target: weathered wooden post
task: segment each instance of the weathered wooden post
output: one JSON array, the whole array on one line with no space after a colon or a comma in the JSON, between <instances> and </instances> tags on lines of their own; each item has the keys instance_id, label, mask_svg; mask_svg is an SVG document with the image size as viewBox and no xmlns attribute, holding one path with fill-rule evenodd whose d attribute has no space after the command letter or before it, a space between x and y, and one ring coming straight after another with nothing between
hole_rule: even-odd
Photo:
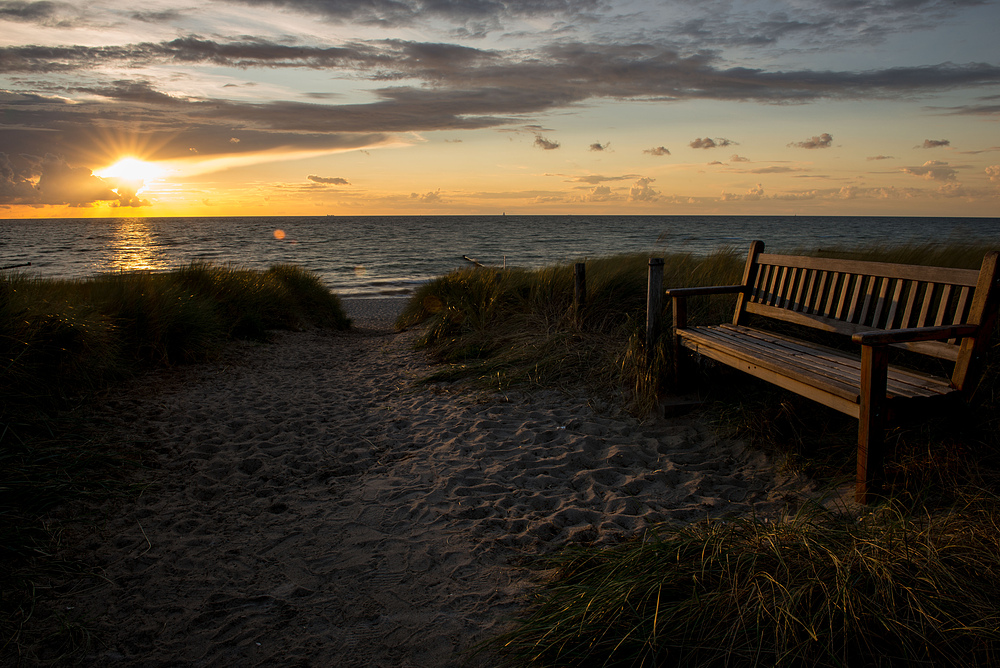
<instances>
[{"instance_id":1,"label":"weathered wooden post","mask_svg":"<svg viewBox=\"0 0 1000 668\"><path fill-rule=\"evenodd\" d=\"M663 282L664 260L660 258L650 258L649 263L648 276L647 299L646 346L647 359L651 359L655 345L659 338L661 326L661 321L663 290Z\"/></svg>"},{"instance_id":2,"label":"weathered wooden post","mask_svg":"<svg viewBox=\"0 0 1000 668\"><path fill-rule=\"evenodd\" d=\"M582 325L582 312L586 302L586 278L585 263L575 263L574 299L575 313L578 323Z\"/></svg>"}]
</instances>

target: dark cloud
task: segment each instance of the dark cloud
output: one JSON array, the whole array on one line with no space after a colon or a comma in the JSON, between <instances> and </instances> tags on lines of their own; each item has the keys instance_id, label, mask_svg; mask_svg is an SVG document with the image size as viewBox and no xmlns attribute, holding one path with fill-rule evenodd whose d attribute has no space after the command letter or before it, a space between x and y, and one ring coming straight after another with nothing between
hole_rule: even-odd
<instances>
[{"instance_id":1,"label":"dark cloud","mask_svg":"<svg viewBox=\"0 0 1000 668\"><path fill-rule=\"evenodd\" d=\"M534 145L545 150L554 150L560 148L560 143L556 141L550 140L541 136L542 135L535 135Z\"/></svg>"},{"instance_id":2,"label":"dark cloud","mask_svg":"<svg viewBox=\"0 0 1000 668\"><path fill-rule=\"evenodd\" d=\"M701 3L701 8L693 18L661 28L661 33L675 43L691 49L742 47L821 51L859 44L879 44L894 34L928 30L968 8L987 4L989 0L887 0L883 2L869 2L865 0L815 0L801 3L783 3L773 11L767 11L762 7L747 8L748 3L724 2ZM698 6L693 3L684 3L687 10Z\"/></svg>"},{"instance_id":3,"label":"dark cloud","mask_svg":"<svg viewBox=\"0 0 1000 668\"><path fill-rule=\"evenodd\" d=\"M568 179L569 182L578 183L584 183L594 185L610 181L620 181L638 178L638 175L632 174L628 174L624 175L617 175L613 176L601 175L590 175L578 176Z\"/></svg>"},{"instance_id":4,"label":"dark cloud","mask_svg":"<svg viewBox=\"0 0 1000 668\"><path fill-rule=\"evenodd\" d=\"M348 22L386 27L410 25L424 18L443 19L458 23L474 23L472 34L482 33L495 26L489 22L509 17L556 16L575 16L588 13L599 6L598 0L229 0L230 3L254 6L271 6L321 16L334 22Z\"/></svg>"},{"instance_id":5,"label":"dark cloud","mask_svg":"<svg viewBox=\"0 0 1000 668\"><path fill-rule=\"evenodd\" d=\"M945 162L931 160L918 167L905 167L901 169L902 172L922 177L928 180L941 181L952 181L956 179L958 174L957 170Z\"/></svg>"},{"instance_id":6,"label":"dark cloud","mask_svg":"<svg viewBox=\"0 0 1000 668\"><path fill-rule=\"evenodd\" d=\"M671 155L671 152L665 146L656 147L644 150L643 153L658 156Z\"/></svg>"},{"instance_id":7,"label":"dark cloud","mask_svg":"<svg viewBox=\"0 0 1000 668\"><path fill-rule=\"evenodd\" d=\"M871 156L866 158L866 160L871 161L876 161L894 159L896 158L894 156L878 155L876 156Z\"/></svg>"},{"instance_id":8,"label":"dark cloud","mask_svg":"<svg viewBox=\"0 0 1000 668\"><path fill-rule=\"evenodd\" d=\"M180 19L183 15L177 10L167 10L163 11L138 11L134 12L130 15L132 19L142 22L149 23L159 23L173 21Z\"/></svg>"},{"instance_id":9,"label":"dark cloud","mask_svg":"<svg viewBox=\"0 0 1000 668\"><path fill-rule=\"evenodd\" d=\"M833 138L829 133L824 133L819 136L812 136L809 140L797 142L789 143L788 147L795 147L807 149L818 149L827 148L831 146Z\"/></svg>"},{"instance_id":10,"label":"dark cloud","mask_svg":"<svg viewBox=\"0 0 1000 668\"><path fill-rule=\"evenodd\" d=\"M725 138L719 138L713 139L708 137L702 138L699 137L689 143L689 147L697 149L707 149L730 146L737 143Z\"/></svg>"},{"instance_id":11,"label":"dark cloud","mask_svg":"<svg viewBox=\"0 0 1000 668\"><path fill-rule=\"evenodd\" d=\"M922 145L915 147L916 148L930 149L933 148L945 147L950 146L950 140L935 140L925 139Z\"/></svg>"},{"instance_id":12,"label":"dark cloud","mask_svg":"<svg viewBox=\"0 0 1000 668\"><path fill-rule=\"evenodd\" d=\"M340 185L349 185L349 183L346 179L339 177L323 177L314 175L310 175L306 178L314 183Z\"/></svg>"},{"instance_id":13,"label":"dark cloud","mask_svg":"<svg viewBox=\"0 0 1000 668\"><path fill-rule=\"evenodd\" d=\"M207 98L182 98L163 93L155 83L124 77L119 82L82 83L44 95L34 92L0 93L5 112L0 129L0 145L12 153L60 152L72 160L100 145L96 130L116 136L127 134L156 148L158 157L176 157L193 149L203 155L287 148L357 148L386 141L392 133L487 128L522 123L526 115L543 113L598 98L751 100L775 103L886 96L1000 84L1000 67L982 64L934 66L853 72L809 71L770 72L758 69L722 67L719 57L705 52L690 56L650 44L613 44L555 43L534 51L497 52L453 45L392 40L351 43L333 48L300 46L250 39L222 42L192 36L167 42L98 47L15 46L0 48L0 73L72 72L94 68L125 73L131 68L156 64L205 64L241 68L298 67L339 71L387 83L369 92L375 101L353 104L295 100L260 102ZM736 144L729 139L705 137L690 143L693 148L711 148ZM523 125L516 131L532 132L539 147L556 148L541 132ZM226 141L238 132L239 145Z\"/></svg>"},{"instance_id":14,"label":"dark cloud","mask_svg":"<svg viewBox=\"0 0 1000 668\"><path fill-rule=\"evenodd\" d=\"M599 152L606 150L610 146L610 142L604 144L598 143L600 142L595 142L590 145L589 150Z\"/></svg>"},{"instance_id":15,"label":"dark cloud","mask_svg":"<svg viewBox=\"0 0 1000 668\"><path fill-rule=\"evenodd\" d=\"M750 162L750 159L745 157L735 154L730 157L730 162L737 163L746 162Z\"/></svg>"},{"instance_id":16,"label":"dark cloud","mask_svg":"<svg viewBox=\"0 0 1000 668\"><path fill-rule=\"evenodd\" d=\"M32 22L47 22L56 17L61 10L70 7L67 3L44 1L30 2L16 1L0 1L0 20Z\"/></svg>"},{"instance_id":17,"label":"dark cloud","mask_svg":"<svg viewBox=\"0 0 1000 668\"><path fill-rule=\"evenodd\" d=\"M938 107L930 107L931 110L938 111L945 111L949 115L980 115L985 116L1000 115L1000 104L977 104L975 105L966 105L954 107L948 107L944 108Z\"/></svg>"},{"instance_id":18,"label":"dark cloud","mask_svg":"<svg viewBox=\"0 0 1000 668\"><path fill-rule=\"evenodd\" d=\"M42 158L30 156L12 156L0 152L0 204L55 205L85 206L102 201L112 201L124 206L144 205L149 203L136 197L135 187L131 184L103 179L92 174L91 170L84 167L74 167L58 156L49 154ZM114 192L115 187L119 189L118 193Z\"/></svg>"},{"instance_id":19,"label":"dark cloud","mask_svg":"<svg viewBox=\"0 0 1000 668\"><path fill-rule=\"evenodd\" d=\"M767 166L769 167L757 168L749 170L748 173L757 174L765 174L788 173L802 171L801 169L785 166Z\"/></svg>"}]
</instances>

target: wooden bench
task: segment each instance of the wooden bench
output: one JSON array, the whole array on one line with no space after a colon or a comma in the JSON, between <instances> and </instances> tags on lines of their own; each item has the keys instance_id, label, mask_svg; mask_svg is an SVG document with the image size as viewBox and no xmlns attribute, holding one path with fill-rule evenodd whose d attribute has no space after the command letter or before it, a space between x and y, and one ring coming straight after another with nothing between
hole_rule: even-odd
<instances>
[{"instance_id":1,"label":"wooden bench","mask_svg":"<svg viewBox=\"0 0 1000 668\"><path fill-rule=\"evenodd\" d=\"M886 424L900 417L906 407L920 409L949 397L967 397L979 378L1000 300L997 251L988 252L979 271L971 270L769 254L765 254L763 241L752 242L740 285L670 289L664 294L672 300L676 373L681 380L686 349L738 369L859 419L856 498L860 503L867 503L880 493L883 480L882 449ZM753 315L848 336L859 349L846 352L747 325ZM734 293L738 298L732 323L713 326L687 326L687 297ZM898 347L954 363L950 379L887 364L889 348Z\"/></svg>"}]
</instances>

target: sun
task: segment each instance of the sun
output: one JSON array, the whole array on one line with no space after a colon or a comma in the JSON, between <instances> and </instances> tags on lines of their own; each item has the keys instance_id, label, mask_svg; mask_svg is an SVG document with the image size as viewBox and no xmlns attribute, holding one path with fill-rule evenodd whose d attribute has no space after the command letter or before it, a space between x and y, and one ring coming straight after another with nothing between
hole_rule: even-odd
<instances>
[{"instance_id":1,"label":"sun","mask_svg":"<svg viewBox=\"0 0 1000 668\"><path fill-rule=\"evenodd\" d=\"M95 175L104 178L112 178L130 182L139 182L145 184L164 176L166 172L163 168L153 163L133 157L124 157L108 167L94 172Z\"/></svg>"}]
</instances>

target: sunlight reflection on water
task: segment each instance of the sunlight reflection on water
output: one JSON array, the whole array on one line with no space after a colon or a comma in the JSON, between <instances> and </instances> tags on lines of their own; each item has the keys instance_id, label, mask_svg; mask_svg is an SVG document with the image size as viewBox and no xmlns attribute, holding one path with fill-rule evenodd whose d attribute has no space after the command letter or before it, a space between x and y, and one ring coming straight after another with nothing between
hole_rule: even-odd
<instances>
[{"instance_id":1,"label":"sunlight reflection on water","mask_svg":"<svg viewBox=\"0 0 1000 668\"><path fill-rule=\"evenodd\" d=\"M111 270L118 271L161 270L169 268L169 258L157 242L154 233L145 218L116 220L113 225L113 244L107 249L108 259L103 265Z\"/></svg>"}]
</instances>

